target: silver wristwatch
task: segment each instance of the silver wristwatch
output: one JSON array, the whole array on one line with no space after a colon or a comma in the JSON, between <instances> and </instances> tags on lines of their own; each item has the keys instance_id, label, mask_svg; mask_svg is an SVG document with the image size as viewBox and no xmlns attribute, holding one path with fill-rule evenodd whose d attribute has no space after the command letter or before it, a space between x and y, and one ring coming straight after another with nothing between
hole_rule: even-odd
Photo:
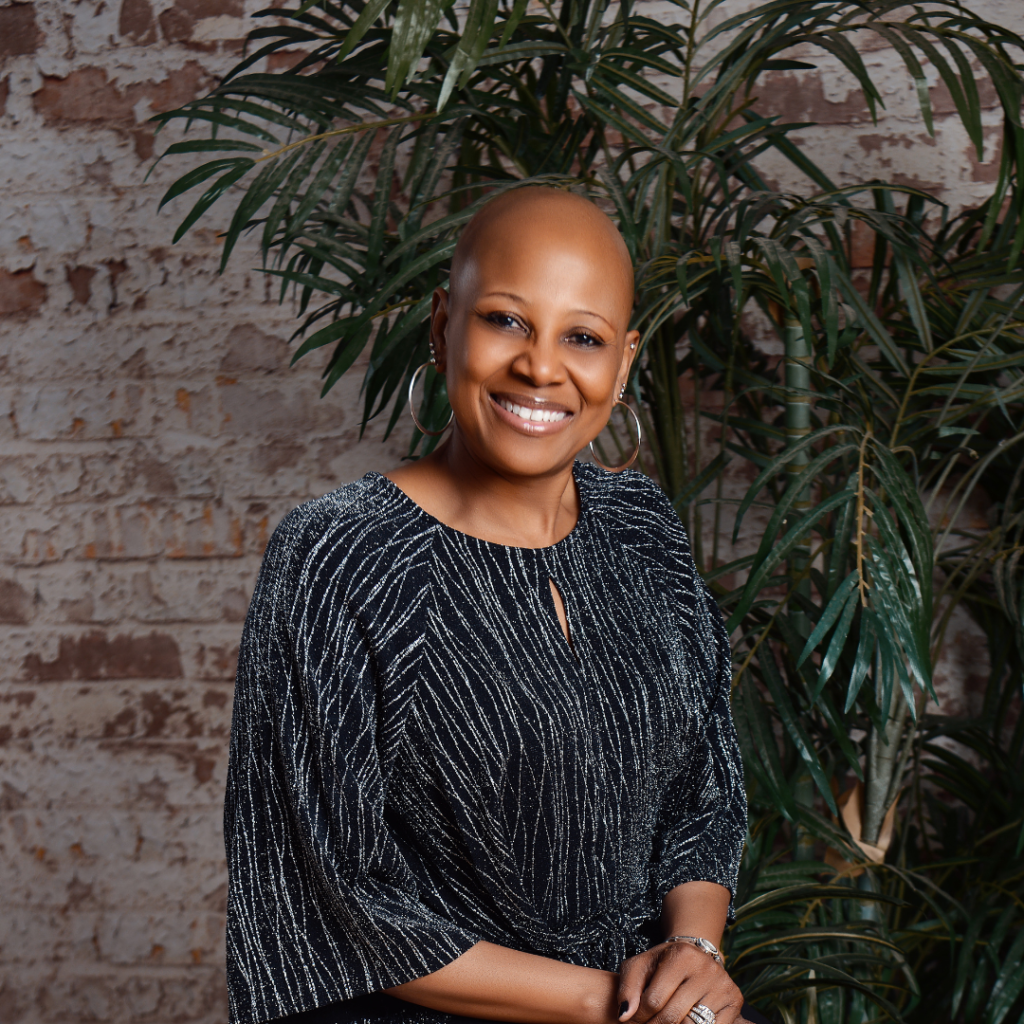
<instances>
[{"instance_id":1,"label":"silver wristwatch","mask_svg":"<svg viewBox=\"0 0 1024 1024\"><path fill-rule=\"evenodd\" d=\"M668 937L664 942L683 942L691 944L710 956L720 965L724 965L724 960L718 948L708 940L701 937L677 935Z\"/></svg>"}]
</instances>

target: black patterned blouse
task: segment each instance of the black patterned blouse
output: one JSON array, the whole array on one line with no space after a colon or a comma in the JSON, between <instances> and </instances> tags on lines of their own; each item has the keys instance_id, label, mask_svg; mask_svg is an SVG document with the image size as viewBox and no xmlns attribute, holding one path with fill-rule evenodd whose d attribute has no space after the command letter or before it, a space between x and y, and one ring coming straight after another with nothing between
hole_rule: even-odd
<instances>
[{"instance_id":1,"label":"black patterned blouse","mask_svg":"<svg viewBox=\"0 0 1024 1024\"><path fill-rule=\"evenodd\" d=\"M730 648L717 607L694 567L684 529L657 485L632 470L615 476L580 462L573 468L582 508L574 531L552 547L512 548L473 538L435 520L381 474L372 473L289 513L269 543L244 630L236 686L224 827L229 873L227 952L232 1022L259 1022L379 991L438 970L481 940L609 971L656 940L655 926L666 891L688 880L709 880L734 889L746 822L742 770L729 708ZM572 645L562 633L547 580L552 579L564 598ZM418 1022L456 1020L383 996ZM381 1019L365 1008L345 1019Z\"/></svg>"}]
</instances>

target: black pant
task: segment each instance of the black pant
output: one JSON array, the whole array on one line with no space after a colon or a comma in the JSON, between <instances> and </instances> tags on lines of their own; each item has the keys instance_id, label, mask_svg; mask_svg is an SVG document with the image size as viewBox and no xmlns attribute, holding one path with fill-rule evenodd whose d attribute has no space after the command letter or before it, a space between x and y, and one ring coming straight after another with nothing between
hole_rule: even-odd
<instances>
[{"instance_id":1,"label":"black pant","mask_svg":"<svg viewBox=\"0 0 1024 1024\"><path fill-rule=\"evenodd\" d=\"M445 1014L424 1008L384 993L375 993L344 1002L333 1004L280 1019L276 1024L354 1024L358 1022L371 1020L376 1024L477 1024L495 1024L481 1019ZM752 1024L773 1024L766 1017L745 1003L741 1015Z\"/></svg>"}]
</instances>

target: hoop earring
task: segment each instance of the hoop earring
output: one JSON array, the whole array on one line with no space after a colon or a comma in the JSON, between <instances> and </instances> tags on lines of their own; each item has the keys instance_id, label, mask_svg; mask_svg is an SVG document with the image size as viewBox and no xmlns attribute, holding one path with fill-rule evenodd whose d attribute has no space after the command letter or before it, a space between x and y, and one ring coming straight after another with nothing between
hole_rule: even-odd
<instances>
[{"instance_id":1,"label":"hoop earring","mask_svg":"<svg viewBox=\"0 0 1024 1024\"><path fill-rule=\"evenodd\" d=\"M636 425L637 437L636 444L632 453L627 461L617 466L609 466L603 463L597 455L592 441L589 445L594 461L600 468L610 472L619 472L630 466L638 456L642 437L641 424L638 415L629 404L619 399L614 403L613 408L617 405L623 405L632 416Z\"/></svg>"},{"instance_id":2,"label":"hoop earring","mask_svg":"<svg viewBox=\"0 0 1024 1024\"><path fill-rule=\"evenodd\" d=\"M446 424L439 430L431 431L422 426L417 417L413 401L413 392L420 374L429 366L434 365L434 359L432 358L417 368L410 381L408 391L408 402L410 415L416 427L423 435L432 437L441 435L453 423L454 412L452 411Z\"/></svg>"}]
</instances>

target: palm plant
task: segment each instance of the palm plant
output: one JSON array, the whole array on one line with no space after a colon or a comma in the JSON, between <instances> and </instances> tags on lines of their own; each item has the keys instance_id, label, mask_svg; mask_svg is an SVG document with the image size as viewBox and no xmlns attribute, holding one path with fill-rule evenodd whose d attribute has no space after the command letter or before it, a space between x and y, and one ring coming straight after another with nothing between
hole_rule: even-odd
<instances>
[{"instance_id":1,"label":"palm plant","mask_svg":"<svg viewBox=\"0 0 1024 1024\"><path fill-rule=\"evenodd\" d=\"M934 893L957 874L928 876L935 824L905 829L894 811L909 778L923 794L948 781L922 754L924 710L949 617L958 603L984 614L1008 651L993 688L1021 675L1020 495L1012 480L1024 427L1020 252L1024 243L1020 55L1024 41L949 0L910 10L894 0L775 0L723 21L725 0L677 0L677 25L653 21L634 3L598 1L473 0L457 17L450 0L319 1L264 12L270 23L250 34L253 51L208 95L156 119L205 125L207 138L174 143L164 153L217 155L173 184L164 201L206 184L175 236L179 239L223 195L235 205L224 239L223 267L243 233L258 231L266 270L297 303L296 358L330 345L325 394L367 349L362 419L386 416L393 430L414 368L426 359L429 305L460 227L493 191L535 181L585 189L615 214L636 264L642 351L629 386L648 437L644 468L656 476L689 528L699 566L716 587L734 635L736 718L745 748L753 816L732 955L748 989L789 1021L911 1016L924 1004L913 979L933 972L940 931L922 932L923 906L936 906L948 938L953 915ZM895 47L915 82L928 129L932 116L922 59L936 69L980 155L983 135L975 68L990 76L1005 118L1001 168L992 197L981 209L951 221L925 193L875 182L839 189L789 138L795 127L758 113L759 80L766 71L812 67L792 49L827 51L854 76L873 112L882 99L851 39L871 31ZM800 195L772 192L756 163L768 149L782 155L807 178ZM1012 984L994 1002L948 1002L966 1020L1024 1019ZM982 534L964 527L959 511L981 489L1000 504L1000 520ZM752 308L778 333L786 352L781 366L761 353L747 326ZM874 268L860 279L848 256L855 223L875 237ZM734 545L752 508L766 524L755 550L726 561L730 526ZM443 381L430 373L418 417L430 426L446 420ZM864 873L822 883L821 844L837 850ZM287 46L306 53L286 74L253 74L256 61ZM860 835L834 822L844 778L861 813ZM1001 732L989 729L992 765L1020 755ZM984 915L972 942L991 951L1003 924ZM758 477L740 498L735 465L753 465ZM883 825L896 819L897 841L881 866ZM1018 949L1005 962L1024 987ZM414 434L413 453L431 443Z\"/></svg>"},{"instance_id":2,"label":"palm plant","mask_svg":"<svg viewBox=\"0 0 1024 1024\"><path fill-rule=\"evenodd\" d=\"M724 598L733 622L746 629L735 707L746 743L746 761L761 799L816 838L839 848L824 821L800 801L799 779L809 750L830 781L854 777L863 800L862 841L875 845L885 816L907 784L916 827L902 828L890 862L859 877L858 889L910 901L913 912L864 907L860 918L877 926L876 938L896 942L920 976L938 981L915 989L902 962L864 964L858 974L903 991L894 1001L913 1019L933 1020L938 1005L954 1020L1018 1020L1024 1012L1024 973L1019 950L1011 947L1002 961L994 953L1010 925L1024 924L1024 864L1017 844L995 874L986 874L998 860L974 857L972 836L985 840L989 831L1021 830L1019 797L993 798L1008 767L1019 764L1021 738L1003 728L1021 691L1019 574L1021 394L1023 276L1012 264L1014 219L1008 218L982 243L987 207L942 226L920 251L924 258L915 273L921 330L913 320L897 268L886 273L886 240L880 238L866 305L905 358L906 371L896 367L881 346L855 340L809 370L818 422L776 453L742 500L739 518L762 488L788 469L792 478L770 503L773 514L744 586ZM927 684L953 610L963 601L987 627L993 668L987 704L980 722L917 722ZM809 521L819 562L790 559L784 592L770 597L760 581L806 539ZM960 512L979 486L995 499L993 523L982 531L967 524ZM925 749L936 759L922 760L922 743L940 731L967 743L985 769L932 744ZM973 880L1001 878L981 900L951 895L949 882L963 888L971 861L984 868ZM934 795L940 789L961 801L955 817L970 830L934 836L949 819ZM827 989L831 1019L855 1019L864 1012L857 1000ZM947 952L977 983L970 1002L963 999L964 973L939 967ZM761 422L748 415L748 445L767 434ZM981 980L977 943L984 943L991 987ZM804 511L793 511L811 482L816 500ZM793 452L806 444L810 457L794 469ZM804 567L811 586L792 578L794 564ZM781 750L773 740L780 720L787 739ZM793 387L780 389L779 406L790 403ZM918 197L910 198L907 218L916 221ZM751 391L759 396L770 391L766 380ZM768 812L759 824L769 828L776 819ZM887 193L876 189L880 209Z\"/></svg>"},{"instance_id":3,"label":"palm plant","mask_svg":"<svg viewBox=\"0 0 1024 1024\"><path fill-rule=\"evenodd\" d=\"M997 727L998 704L1007 697L1004 686L992 686L990 693L994 698L981 722L936 722L929 731L931 741L954 735L963 756L934 741L921 744L932 786L925 796L928 830L909 829L905 841L919 862L922 845L930 854L924 866L912 871L897 862L889 888L910 902L894 922L909 961L915 966L922 994L913 1019L923 1021L942 1019L969 1022L1019 1021L1024 1005L1024 905L1024 862L1021 857L1024 811L1021 720L1008 736Z\"/></svg>"}]
</instances>

